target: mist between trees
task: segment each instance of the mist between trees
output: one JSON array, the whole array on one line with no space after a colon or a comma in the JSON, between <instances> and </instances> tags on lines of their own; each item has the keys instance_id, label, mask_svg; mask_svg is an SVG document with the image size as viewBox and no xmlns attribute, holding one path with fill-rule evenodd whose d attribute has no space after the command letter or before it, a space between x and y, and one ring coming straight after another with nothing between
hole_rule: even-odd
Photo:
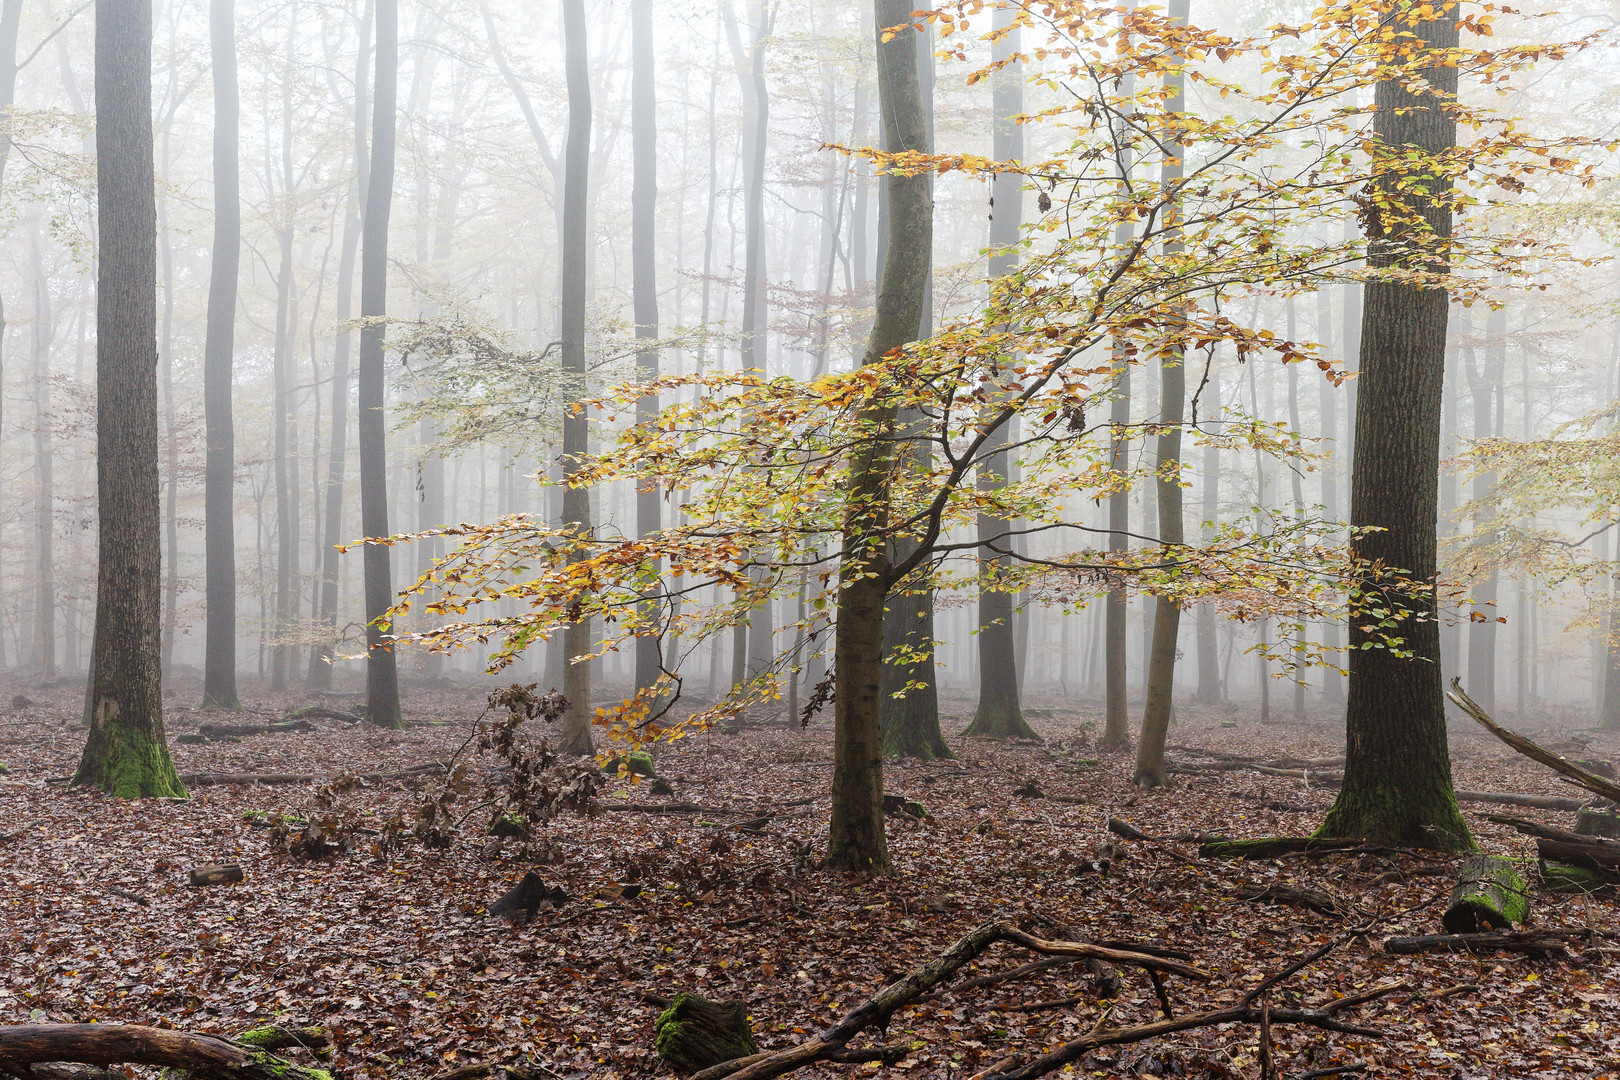
<instances>
[{"instance_id":1,"label":"mist between trees","mask_svg":"<svg viewBox=\"0 0 1620 1080\"><path fill-rule=\"evenodd\" d=\"M372 722L396 726L413 682L501 675L565 693L564 749L673 736L741 715L839 724L832 856L858 868L887 862L870 814L881 755L943 756L937 694L978 695L972 734L1027 738L1026 706L1096 700L1109 745L1139 742L1138 783L1164 784L1163 742L1178 698L1285 718L1344 715L1373 729L1410 715L1443 757L1442 672L1502 718L1587 713L1620 726L1611 534L1620 338L1613 265L1612 8L1588 3L1554 16L1360 2L1299 11L1226 4L965 3L924 11L906 4L650 3L102 1L98 9L5 0L0 16L4 253L0 458L0 669L80 681L97 657L91 732L140 720L162 737L159 697L232 709L244 680L272 691L365 687ZM1411 831L1355 808L1354 755L1337 823L1358 836Z\"/></svg>"}]
</instances>

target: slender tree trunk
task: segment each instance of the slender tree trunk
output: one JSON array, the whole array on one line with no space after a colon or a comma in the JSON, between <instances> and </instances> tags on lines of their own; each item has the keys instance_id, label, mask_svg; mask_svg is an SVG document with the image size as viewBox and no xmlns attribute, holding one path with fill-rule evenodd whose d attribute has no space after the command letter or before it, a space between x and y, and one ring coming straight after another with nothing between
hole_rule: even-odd
<instances>
[{"instance_id":1,"label":"slender tree trunk","mask_svg":"<svg viewBox=\"0 0 1620 1080\"><path fill-rule=\"evenodd\" d=\"M356 177L351 189L345 220L336 289L338 331L334 348L331 393L331 427L324 515L325 534L322 547L319 619L323 628L321 641L311 651L308 682L315 689L329 689L332 684L332 661L335 643L341 560L337 547L343 538L343 492L345 483L349 408L350 358L353 336L347 325L352 312L353 280L370 165L365 129L373 5L369 0L359 25L355 87L353 137Z\"/></svg>"},{"instance_id":2,"label":"slender tree trunk","mask_svg":"<svg viewBox=\"0 0 1620 1080\"><path fill-rule=\"evenodd\" d=\"M165 680L170 677L178 627L178 596L180 589L178 509L179 460L173 361L174 266L167 212L168 198L164 195L158 199L158 223L163 301L160 336L160 368L165 440L164 522L166 547L161 667ZM163 137L162 176L168 178L170 171L170 132L174 111L172 102ZM171 20L170 35L173 44L174 28Z\"/></svg>"},{"instance_id":3,"label":"slender tree trunk","mask_svg":"<svg viewBox=\"0 0 1620 1080\"><path fill-rule=\"evenodd\" d=\"M657 157L656 70L652 0L631 0L633 188L632 195L632 282L636 338L650 342L659 336L656 269ZM661 676L660 638L654 634L644 634L635 641L635 689L651 689ZM661 525L660 492L655 484L639 486L636 496L636 530L643 539L657 533ZM649 383L659 378L660 360L657 350L649 346L639 350L636 358L638 379ZM659 411L659 395L645 394L636 401L637 423L651 428ZM657 618L656 607L649 604L646 616Z\"/></svg>"},{"instance_id":4,"label":"slender tree trunk","mask_svg":"<svg viewBox=\"0 0 1620 1080\"><path fill-rule=\"evenodd\" d=\"M371 157L364 217L361 282L361 313L363 320L358 366L358 437L362 530L368 538L388 536L385 363L388 228L395 168L398 54L398 0L376 0L376 56ZM369 721L382 727L402 727L396 660L385 616L394 596L391 574L391 547L370 543L364 547L365 608L368 652L367 675Z\"/></svg>"},{"instance_id":5,"label":"slender tree trunk","mask_svg":"<svg viewBox=\"0 0 1620 1080\"><path fill-rule=\"evenodd\" d=\"M587 32L583 0L563 0L564 46L570 122L564 157L561 311L562 368L569 381L568 397L584 397L588 394L585 332L588 244L588 188L592 109L588 69ZM588 755L594 751L592 735L591 664L581 658L593 649L592 620L582 617L568 625L563 632L566 665L562 689L569 703L561 737L563 752ZM570 405L564 407L562 461L565 482L582 470L588 449L588 428L585 413L576 413ZM590 489L571 485L563 488L562 526L582 543L591 536Z\"/></svg>"},{"instance_id":6,"label":"slender tree trunk","mask_svg":"<svg viewBox=\"0 0 1620 1080\"><path fill-rule=\"evenodd\" d=\"M17 70L16 54L23 0L4 0L0 5L0 111L7 109L14 103ZM4 341L6 325L3 289L0 291L0 387L4 386ZM10 135L0 133L0 181L3 181L11 145ZM0 572L3 572L5 514L0 510ZM6 667L6 653L3 636L0 634L0 671ZM3 394L0 394L0 445L3 445Z\"/></svg>"},{"instance_id":7,"label":"slender tree trunk","mask_svg":"<svg viewBox=\"0 0 1620 1080\"><path fill-rule=\"evenodd\" d=\"M885 660L882 689L884 754L930 760L954 757L940 730L936 665L934 655L934 591L920 580L891 591L885 616L884 637ZM901 468L928 471L931 467L931 447L927 440L927 420L918 409L901 409L899 418ZM926 26L916 36L919 89L930 146L934 143L933 101L935 74L932 29ZM932 252L917 336L920 341L933 336L933 290ZM915 539L897 535L890 543L891 561L903 561L916 547ZM826 285L830 289L833 267L829 259Z\"/></svg>"},{"instance_id":8,"label":"slender tree trunk","mask_svg":"<svg viewBox=\"0 0 1620 1080\"><path fill-rule=\"evenodd\" d=\"M291 450L292 401L295 392L294 341L296 330L294 299L294 238L292 218L287 213L277 224L276 235L279 253L276 319L273 354L274 471L276 511L276 567L274 644L271 656L271 692L285 692L295 655L290 642L297 614L297 592L294 585L300 534L293 497L298 474ZM280 156L282 199L291 201L295 179L292 167L292 63L297 15L295 6L289 9L287 68L283 78Z\"/></svg>"},{"instance_id":9,"label":"slender tree trunk","mask_svg":"<svg viewBox=\"0 0 1620 1080\"><path fill-rule=\"evenodd\" d=\"M215 110L213 153L215 212L212 260L204 354L204 386L206 438L205 493L205 646L203 708L233 710L239 707L236 684L236 591L234 512L234 433L232 411L234 332L240 259L239 100L233 0L211 0L210 28Z\"/></svg>"},{"instance_id":10,"label":"slender tree trunk","mask_svg":"<svg viewBox=\"0 0 1620 1080\"><path fill-rule=\"evenodd\" d=\"M1196 648L1198 679L1196 699L1202 705L1219 705L1224 699L1218 651L1217 614L1212 604L1204 603L1198 606L1196 618ZM1204 446L1202 457L1202 518L1212 525L1217 524L1220 516L1220 449L1212 440ZM1202 413L1219 425L1222 412L1222 392L1218 362L1212 359L1209 365L1207 382L1201 398Z\"/></svg>"},{"instance_id":11,"label":"slender tree trunk","mask_svg":"<svg viewBox=\"0 0 1620 1080\"><path fill-rule=\"evenodd\" d=\"M1449 297L1445 289L1385 279L1367 283L1360 367L1367 394L1358 402L1351 500L1351 525L1382 529L1357 534L1351 552L1368 569L1361 595L1401 609L1402 657L1367 635L1365 614L1350 618L1350 674L1347 711L1347 759L1343 785L1321 828L1322 835L1365 838L1373 843L1455 850L1473 847L1454 797L1447 744L1434 593L1439 443ZM1403 237L1377 233L1369 237L1369 264L1375 268L1447 270L1449 254L1411 246L1448 240L1452 229L1447 180L1401 162L1411 156L1447 153L1455 144L1455 123L1440 106L1458 90L1458 68L1434 61L1431 51L1457 48L1458 26L1450 12L1410 28L1418 40L1403 64L1421 81L1415 94L1394 79L1377 86L1373 150L1388 171L1378 182L1380 197L1424 219L1427 230L1409 229ZM1383 579L1373 567L1402 567L1415 586Z\"/></svg>"},{"instance_id":12,"label":"slender tree trunk","mask_svg":"<svg viewBox=\"0 0 1620 1080\"><path fill-rule=\"evenodd\" d=\"M1021 712L1013 617L1013 594L1001 579L1011 561L1005 553L1013 548L1011 517L992 513L978 514L979 563L978 606L979 701L974 719L963 734L999 738L1038 738ZM997 173L991 178L991 202L989 275L993 281L1016 271L1018 258L1012 246L1018 242L1022 220L1022 175ZM1023 110L1022 65L1009 64L998 71L993 88L993 154L997 160L1015 160L1023 157L1023 131L1016 118ZM977 485L981 494L994 498L1007 487L1010 463L1007 446L1011 425L1004 425L987 440L978 468ZM1005 62L1020 49L1021 31L1012 21L1014 9L997 8L992 25L1008 31L995 43L994 55Z\"/></svg>"},{"instance_id":13,"label":"slender tree trunk","mask_svg":"<svg viewBox=\"0 0 1620 1080\"><path fill-rule=\"evenodd\" d=\"M99 0L95 13L98 262L97 395L99 537L98 600L88 703L89 736L73 782L123 797L186 795L166 746L161 703L161 531L157 453L156 220L151 81L152 9L149 0Z\"/></svg>"},{"instance_id":14,"label":"slender tree trunk","mask_svg":"<svg viewBox=\"0 0 1620 1080\"><path fill-rule=\"evenodd\" d=\"M824 865L835 870L888 874L892 869L884 834L882 740L883 615L890 581L887 541L890 479L894 463L895 409L880 399L863 409L861 436L852 449L837 608L834 772L828 851ZM869 365L914 339L921 322L932 249L932 194L926 176L884 175L889 200L888 239L875 316L863 363ZM875 0L879 95L886 151L931 151L918 78L916 48L906 32L882 41L882 30L910 23L912 6L903 0Z\"/></svg>"},{"instance_id":15,"label":"slender tree trunk","mask_svg":"<svg viewBox=\"0 0 1620 1080\"><path fill-rule=\"evenodd\" d=\"M1320 469L1325 517L1334 522L1341 520L1338 476L1341 460L1344 454L1339 437L1339 389L1327 378L1318 378L1319 398L1322 433L1332 457ZM1333 358L1334 342L1331 299L1328 293L1324 290L1317 293L1317 311L1318 335L1326 357ZM1344 689L1342 677L1333 667L1324 668L1323 702L1337 711L1344 704ZM1333 663L1339 664L1340 628L1336 620L1322 624L1323 644Z\"/></svg>"},{"instance_id":16,"label":"slender tree trunk","mask_svg":"<svg viewBox=\"0 0 1620 1080\"><path fill-rule=\"evenodd\" d=\"M1134 780L1141 787L1164 787L1168 782L1163 755L1173 706L1173 692L1181 609L1172 596L1156 596L1151 648L1147 660L1146 696ZM1160 542L1170 549L1184 544L1183 498L1179 478L1183 424L1185 417L1185 381L1184 351L1179 347L1166 352L1160 366L1160 426L1157 441L1157 502ZM1182 121L1186 76L1179 68L1165 77L1168 147L1173 157L1166 158L1161 171L1164 192L1173 200L1184 175ZM1167 13L1174 26L1186 26L1189 15L1189 0L1168 0ZM1166 230L1166 259L1174 260L1184 250L1178 231ZM1165 213L1173 220L1179 216L1179 202L1171 201Z\"/></svg>"},{"instance_id":17,"label":"slender tree trunk","mask_svg":"<svg viewBox=\"0 0 1620 1080\"><path fill-rule=\"evenodd\" d=\"M50 284L46 275L37 233L31 238L30 251L34 282L35 433L34 440L38 486L36 509L36 558L35 665L44 679L53 679L56 674L56 590L53 554L54 522L54 490L50 356L54 333L54 314L50 297Z\"/></svg>"},{"instance_id":18,"label":"slender tree trunk","mask_svg":"<svg viewBox=\"0 0 1620 1080\"><path fill-rule=\"evenodd\" d=\"M1489 714L1496 710L1496 677L1498 626L1498 575L1494 568L1472 586L1468 642L1467 693ZM1475 363L1472 343L1463 346L1467 380L1473 406L1473 438L1478 441L1502 434L1497 417L1504 388L1506 353L1506 310L1490 311L1485 324L1485 363L1482 371ZM1497 516L1488 504L1498 481L1493 470L1475 476L1471 496L1479 508L1474 517L1474 546L1487 547L1493 542Z\"/></svg>"}]
</instances>

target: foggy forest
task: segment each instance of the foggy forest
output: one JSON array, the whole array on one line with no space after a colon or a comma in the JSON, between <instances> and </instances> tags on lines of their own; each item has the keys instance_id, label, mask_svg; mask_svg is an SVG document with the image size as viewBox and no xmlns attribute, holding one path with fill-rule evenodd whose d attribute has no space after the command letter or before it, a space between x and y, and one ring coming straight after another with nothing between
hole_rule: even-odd
<instances>
[{"instance_id":1,"label":"foggy forest","mask_svg":"<svg viewBox=\"0 0 1620 1080\"><path fill-rule=\"evenodd\" d=\"M0 0L0 1075L23 1080L540 1080L812 1077L1620 1077L1620 123L1620 7L1612 0L1518 6L1475 0L1108 0L805 0Z\"/></svg>"}]
</instances>

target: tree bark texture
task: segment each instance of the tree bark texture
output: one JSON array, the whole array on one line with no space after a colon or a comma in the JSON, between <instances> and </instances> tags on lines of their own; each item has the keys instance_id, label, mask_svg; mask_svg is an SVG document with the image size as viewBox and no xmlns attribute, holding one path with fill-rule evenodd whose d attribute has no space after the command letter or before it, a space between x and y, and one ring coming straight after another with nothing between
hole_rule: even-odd
<instances>
[{"instance_id":1,"label":"tree bark texture","mask_svg":"<svg viewBox=\"0 0 1620 1080\"><path fill-rule=\"evenodd\" d=\"M236 686L236 583L234 523L234 433L232 409L234 330L239 275L241 227L239 161L240 103L234 21L235 0L211 0L210 33L215 119L213 138L214 230L203 365L206 445L205 480L205 642L203 708L235 710L239 705Z\"/></svg>"},{"instance_id":2,"label":"tree bark texture","mask_svg":"<svg viewBox=\"0 0 1620 1080\"><path fill-rule=\"evenodd\" d=\"M829 869L879 873L890 872L882 807L882 685L884 609L890 582L887 540L891 472L894 466L895 408L880 398L863 408L861 434L851 453L837 611L835 654L835 739L830 832L826 864ZM914 339L920 323L932 253L932 192L926 176L884 175L889 204L887 244L874 320L862 363L870 366ZM918 77L916 49L907 30L883 41L885 28L910 25L912 6L899 0L874 0L880 109L885 151L930 151Z\"/></svg>"},{"instance_id":3,"label":"tree bark texture","mask_svg":"<svg viewBox=\"0 0 1620 1080\"><path fill-rule=\"evenodd\" d=\"M97 423L99 527L97 603L88 715L90 731L74 781L121 797L185 796L165 741L161 697L161 534L158 463L156 303L156 214L151 105L152 8L148 0L100 0L95 13L95 46L98 192Z\"/></svg>"},{"instance_id":4,"label":"tree bark texture","mask_svg":"<svg viewBox=\"0 0 1620 1080\"><path fill-rule=\"evenodd\" d=\"M632 59L631 111L633 167L632 196L632 282L636 337L650 344L637 350L637 378L650 383L659 377L659 354L651 344L658 336L659 319L656 272L657 145L656 78L652 0L633 0L631 7ZM654 687L661 674L660 639L654 634L642 634L635 644L635 687L639 690ZM636 530L643 539L657 532L661 524L660 492L654 483L639 487L636 497ZM659 411L659 395L649 393L637 399L636 423L651 427Z\"/></svg>"},{"instance_id":5,"label":"tree bark texture","mask_svg":"<svg viewBox=\"0 0 1620 1080\"><path fill-rule=\"evenodd\" d=\"M585 334L587 276L589 159L592 118L584 0L564 0L562 8L569 121L564 167L561 300L561 366L568 381L567 399L587 396ZM563 692L569 703L560 738L564 752L589 755L594 749L592 737L591 664L579 659L592 649L592 621L580 617L563 630L565 661ZM563 524L580 543L591 534L590 493L587 487L572 485L572 477L582 469L588 449L588 424L584 411L576 413L568 399L562 416Z\"/></svg>"},{"instance_id":6,"label":"tree bark texture","mask_svg":"<svg viewBox=\"0 0 1620 1080\"><path fill-rule=\"evenodd\" d=\"M1351 616L1346 768L1342 788L1320 831L1324 836L1361 837L1376 843L1461 851L1474 846L1453 792L1445 722L1435 597L1439 447L1449 293L1443 289L1376 279L1366 284L1359 379L1367 393L1358 396L1351 498L1351 526L1382 529L1353 536L1351 553L1368 569L1360 587L1366 599L1408 612L1398 631L1411 658L1398 656L1369 635L1367 614ZM1387 163L1374 195L1421 217L1424 227L1402 235L1383 232L1378 214L1370 215L1369 266L1378 269L1447 269L1447 256L1422 248L1450 238L1451 219L1445 179L1412 175L1413 166L1398 164L1401 154L1440 154L1455 145L1455 123L1439 106L1457 93L1457 68L1435 60L1434 51L1457 47L1458 25L1449 15L1414 26L1419 45L1407 63L1433 89L1414 95L1394 79L1378 84L1375 97L1374 144ZM1402 192L1402 183L1442 188L1433 198ZM1409 585L1380 576L1372 567L1399 568Z\"/></svg>"}]
</instances>

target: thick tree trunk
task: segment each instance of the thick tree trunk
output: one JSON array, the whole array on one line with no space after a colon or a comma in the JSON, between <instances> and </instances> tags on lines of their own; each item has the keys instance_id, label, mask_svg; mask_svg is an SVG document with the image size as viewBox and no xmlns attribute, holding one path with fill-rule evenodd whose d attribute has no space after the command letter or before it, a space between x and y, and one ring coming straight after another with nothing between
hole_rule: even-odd
<instances>
[{"instance_id":1,"label":"thick tree trunk","mask_svg":"<svg viewBox=\"0 0 1620 1080\"><path fill-rule=\"evenodd\" d=\"M358 446L360 461L361 528L367 537L388 536L385 369L388 231L395 166L398 53L398 0L376 0L376 58L371 157L364 217L361 282L361 314L363 319L358 364ZM391 574L391 547L369 543L363 550L364 585L367 646L368 720L382 727L402 727L396 660L385 619L394 595Z\"/></svg>"},{"instance_id":2,"label":"thick tree trunk","mask_svg":"<svg viewBox=\"0 0 1620 1080\"><path fill-rule=\"evenodd\" d=\"M1171 596L1156 596L1152 640L1147 662L1146 698L1133 782L1142 787L1164 787L1168 782L1163 753L1171 716L1181 608ZM1160 366L1160 425L1157 440L1157 501L1159 541L1168 548L1184 543L1183 500L1179 477L1183 424L1185 417L1185 384L1184 351L1179 347L1166 352ZM1174 157L1166 158L1161 171L1162 186L1171 197L1185 174L1181 156L1181 111L1184 103L1185 75L1179 68L1166 76L1166 111L1170 138L1166 140ZM1185 27L1189 14L1189 0L1170 0L1166 11L1173 24ZM1167 230L1166 257L1174 260L1184 249L1177 232ZM1165 211L1172 220L1179 215L1179 207L1173 201Z\"/></svg>"},{"instance_id":3,"label":"thick tree trunk","mask_svg":"<svg viewBox=\"0 0 1620 1080\"><path fill-rule=\"evenodd\" d=\"M631 7L632 55L631 111L633 166L632 214L632 283L636 337L649 342L657 339L659 327L656 268L657 155L656 71L652 0L633 0ZM651 689L661 676L660 638L655 634L642 634L635 643L635 689ZM636 496L636 534L645 538L657 532L661 525L660 492L655 484L639 487ZM637 377L645 383L659 378L660 360L657 350L649 346L637 350ZM650 427L656 420L660 402L657 394L647 394L637 399L636 423ZM655 608L645 613L656 618Z\"/></svg>"},{"instance_id":4,"label":"thick tree trunk","mask_svg":"<svg viewBox=\"0 0 1620 1080\"><path fill-rule=\"evenodd\" d=\"M236 685L236 587L234 513L234 433L232 407L234 333L240 258L239 93L234 25L234 0L211 0L210 29L215 109L213 148L215 212L211 273L204 352L204 393L206 438L205 491L205 642L203 708L232 710L239 707Z\"/></svg>"},{"instance_id":5,"label":"thick tree trunk","mask_svg":"<svg viewBox=\"0 0 1620 1080\"><path fill-rule=\"evenodd\" d=\"M892 868L887 851L882 808L882 708L883 630L885 599L891 586L887 545L890 476L894 465L895 408L879 401L864 408L861 433L852 451L837 608L834 772L827 868L887 874ZM885 355L913 340L921 321L932 251L932 194L926 176L885 175L890 209L882 280L863 364L878 364ZM904 33L882 41L882 29L910 23L912 6L900 0L875 0L880 111L884 127L883 147L889 151L930 149L918 78L916 48Z\"/></svg>"},{"instance_id":6,"label":"thick tree trunk","mask_svg":"<svg viewBox=\"0 0 1620 1080\"><path fill-rule=\"evenodd\" d=\"M1021 712L1012 594L1000 579L1010 560L1004 553L1013 547L1011 518L982 513L978 516L979 558L978 616L979 698L975 718L963 734L999 738L1038 738ZM1018 242L1022 220L1022 175L997 173L991 179L991 202L989 275L993 281L1016 271L1018 257L1012 246ZM1023 112L1022 65L1010 64L997 72L993 90L993 154L998 161L1017 160L1023 156L1023 131L1015 118ZM1008 484L1010 462L1007 444L1011 425L1003 425L987 439L977 468L979 493L993 497ZM1013 9L997 8L992 25L1007 32L993 45L995 58L1005 61L1019 50L1021 33L1013 21Z\"/></svg>"},{"instance_id":7,"label":"thick tree trunk","mask_svg":"<svg viewBox=\"0 0 1620 1080\"><path fill-rule=\"evenodd\" d=\"M14 101L17 72L16 54L23 0L4 0L0 7L0 111L9 108ZM3 290L0 290L0 386L4 386L4 338L6 327ZM9 135L0 133L0 180L2 182L12 143ZM6 654L3 637L0 637L0 670L6 667ZM4 515L0 513L0 556L4 553ZM0 436L3 436L3 394L0 394Z\"/></svg>"},{"instance_id":8,"label":"thick tree trunk","mask_svg":"<svg viewBox=\"0 0 1620 1080\"><path fill-rule=\"evenodd\" d=\"M346 477L352 331L340 329L334 346L331 397L331 438L329 447L320 578L319 620L323 628L323 640L311 650L308 682L313 689L331 688L341 562L337 547L343 538L343 493ZM343 327L351 316L354 268L361 232L365 194L368 188L370 163L365 128L372 23L374 17L373 4L368 0L359 28L355 82L353 137L356 174L345 219L336 289L337 297L336 322Z\"/></svg>"},{"instance_id":9,"label":"thick tree trunk","mask_svg":"<svg viewBox=\"0 0 1620 1080\"><path fill-rule=\"evenodd\" d=\"M165 742L161 697L161 531L157 457L156 218L151 101L152 8L148 0L101 0L95 11L98 213L97 418L99 530L98 597L89 700L90 733L73 783L97 787L119 797L185 796Z\"/></svg>"},{"instance_id":10,"label":"thick tree trunk","mask_svg":"<svg viewBox=\"0 0 1620 1080\"><path fill-rule=\"evenodd\" d=\"M1379 279L1366 285L1360 379L1368 393L1358 402L1351 500L1351 525L1382 529L1354 537L1351 551L1364 567L1400 567L1407 581L1368 576L1360 585L1363 601L1399 607L1403 657L1368 635L1366 613L1350 617L1350 677L1347 712L1347 764L1342 788L1320 831L1323 836L1360 837L1379 843L1457 850L1473 847L1453 791L1447 744L1434 593L1440 422L1449 295L1444 289ZM1409 216L1421 215L1426 228L1409 227L1404 237L1375 232L1369 239L1369 263L1375 268L1446 270L1448 255L1424 247L1447 242L1451 231L1448 182L1398 164L1403 154L1441 154L1455 145L1455 124L1439 106L1457 92L1457 68L1433 63L1427 49L1446 50L1458 46L1457 23L1448 16L1413 26L1420 44L1407 63L1434 91L1416 96L1394 79L1377 86L1374 143L1384 160L1380 194ZM1401 184L1436 191L1432 198L1401 192Z\"/></svg>"},{"instance_id":11,"label":"thick tree trunk","mask_svg":"<svg viewBox=\"0 0 1620 1080\"><path fill-rule=\"evenodd\" d=\"M569 380L565 398L582 398L587 395L585 337L588 242L588 185L592 109L589 78L584 0L563 0L565 64L569 107L569 126L564 158L563 220L560 304L562 369ZM592 736L591 663L575 659L589 653L592 647L592 621L581 617L563 630L564 663L563 692L569 702L561 736L562 749L567 753L588 754L594 751ZM585 413L575 413L569 402L562 418L562 464L565 480L582 470L588 449L588 428ZM584 542L591 534L590 493L586 487L565 486L562 497L562 524L577 540Z\"/></svg>"}]
</instances>

